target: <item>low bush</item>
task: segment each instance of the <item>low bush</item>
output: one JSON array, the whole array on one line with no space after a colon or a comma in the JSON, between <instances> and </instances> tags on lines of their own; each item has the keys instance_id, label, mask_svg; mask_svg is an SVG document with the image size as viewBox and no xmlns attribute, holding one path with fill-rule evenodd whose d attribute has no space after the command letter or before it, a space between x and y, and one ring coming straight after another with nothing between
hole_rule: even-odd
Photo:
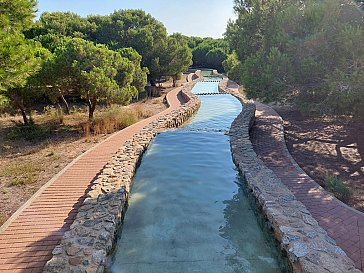
<instances>
[{"instance_id":1,"label":"low bush","mask_svg":"<svg viewBox=\"0 0 364 273\"><path fill-rule=\"evenodd\" d=\"M350 188L346 185L344 184L342 180L341 180L336 176L327 176L325 179L325 184L327 189L334 194L337 198L346 203L350 200L352 196L352 192Z\"/></svg>"}]
</instances>

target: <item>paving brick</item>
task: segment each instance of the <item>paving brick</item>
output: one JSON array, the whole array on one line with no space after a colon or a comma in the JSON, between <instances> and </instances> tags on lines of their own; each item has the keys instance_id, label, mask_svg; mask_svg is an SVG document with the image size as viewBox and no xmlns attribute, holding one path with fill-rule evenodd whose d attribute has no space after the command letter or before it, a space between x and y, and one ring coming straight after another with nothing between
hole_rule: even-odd
<instances>
[{"instance_id":1,"label":"paving brick","mask_svg":"<svg viewBox=\"0 0 364 273\"><path fill-rule=\"evenodd\" d=\"M145 126L159 117L172 111L180 106L181 102L178 98L178 94L181 88L177 88L168 93L167 97L170 107L166 110L150 118L141 121L127 128L112 135L105 141L97 145L89 151L85 153L75 162L68 166L64 172L26 207L22 210L8 227L0 233L0 273L41 273L46 262L51 258L51 253L55 246L59 243L62 236L72 223L77 212L77 209L83 201L91 183L103 167L123 144L128 139Z\"/></svg>"},{"instance_id":2,"label":"paving brick","mask_svg":"<svg viewBox=\"0 0 364 273\"><path fill-rule=\"evenodd\" d=\"M348 255L355 263L358 268L363 270L364 260L364 214L351 209L346 206L319 187L317 183L301 170L296 168L285 146L285 141L282 132L282 128L281 121L278 114L270 107L263 104L257 103L257 107L256 122L251 134L251 139L255 151L260 159L264 162L267 167L271 169L307 208L318 222L338 244Z\"/></svg>"}]
</instances>

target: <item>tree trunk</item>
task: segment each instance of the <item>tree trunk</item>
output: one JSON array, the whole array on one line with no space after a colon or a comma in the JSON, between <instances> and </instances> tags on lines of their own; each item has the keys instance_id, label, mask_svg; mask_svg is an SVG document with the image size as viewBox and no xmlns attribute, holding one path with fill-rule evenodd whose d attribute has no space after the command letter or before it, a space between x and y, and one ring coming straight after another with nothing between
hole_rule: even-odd
<instances>
[{"instance_id":1,"label":"tree trunk","mask_svg":"<svg viewBox=\"0 0 364 273\"><path fill-rule=\"evenodd\" d=\"M70 114L70 110L69 105L62 93L59 91L61 100L63 103L65 107L65 114L69 115Z\"/></svg>"},{"instance_id":2,"label":"tree trunk","mask_svg":"<svg viewBox=\"0 0 364 273\"><path fill-rule=\"evenodd\" d=\"M16 93L18 92L14 92L11 97L11 99L16 107L21 111L21 113L23 120L24 124L27 125L29 124L29 120L26 114L25 107L23 101L23 99Z\"/></svg>"},{"instance_id":3,"label":"tree trunk","mask_svg":"<svg viewBox=\"0 0 364 273\"><path fill-rule=\"evenodd\" d=\"M93 120L94 113L96 106L96 102L94 102L89 99L88 101L89 115L89 119L90 121Z\"/></svg>"},{"instance_id":4,"label":"tree trunk","mask_svg":"<svg viewBox=\"0 0 364 273\"><path fill-rule=\"evenodd\" d=\"M24 106L20 103L18 103L18 108L20 109L23 119L24 124L27 125L29 124L29 120L26 114Z\"/></svg>"}]
</instances>

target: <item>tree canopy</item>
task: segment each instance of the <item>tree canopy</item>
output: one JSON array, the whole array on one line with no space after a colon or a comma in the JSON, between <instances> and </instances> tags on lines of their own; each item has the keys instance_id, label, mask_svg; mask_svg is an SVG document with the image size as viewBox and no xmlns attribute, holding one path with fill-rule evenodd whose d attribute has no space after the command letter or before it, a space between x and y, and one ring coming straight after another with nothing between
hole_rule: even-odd
<instances>
[{"instance_id":1,"label":"tree canopy","mask_svg":"<svg viewBox=\"0 0 364 273\"><path fill-rule=\"evenodd\" d=\"M97 102L115 102L123 104L129 103L132 97L136 95L138 91L136 87L132 85L136 69L134 63L140 69L139 62L135 63L122 55L118 52L108 49L105 45L95 44L80 38L68 38L63 44L56 48L54 53L44 66L46 73L53 76L49 78L50 80L49 84L62 90L76 89L76 92L80 94L82 98L86 99L89 109L89 118L92 119Z\"/></svg>"},{"instance_id":2,"label":"tree canopy","mask_svg":"<svg viewBox=\"0 0 364 273\"><path fill-rule=\"evenodd\" d=\"M188 46L186 41L181 34L174 34L166 38L158 47L158 51L163 52L159 57L153 59L150 69L153 76L158 77L163 75L168 76L172 76L175 81L181 71L186 71L192 63L192 55L191 51Z\"/></svg>"},{"instance_id":3,"label":"tree canopy","mask_svg":"<svg viewBox=\"0 0 364 273\"><path fill-rule=\"evenodd\" d=\"M66 37L82 38L98 44L104 44L110 49L117 51L124 48L133 48L141 57L141 67L147 67L151 76L157 78L163 76L175 75L182 72L191 64L192 56L188 51L190 50L183 41L173 42L177 38L167 35L167 31L163 24L150 15L141 10L118 10L111 14L104 16L99 15L93 16L89 16L84 18L76 14L68 12L66 13L59 12L47 13L42 14L39 21L33 28L26 33L27 37L35 39L41 42L41 44L53 52L59 42L61 37ZM169 68L159 67L166 65L162 62L168 59L175 59L171 62L168 62ZM171 69L178 72L174 73L170 72ZM173 56L178 56L178 58L173 58Z\"/></svg>"},{"instance_id":4,"label":"tree canopy","mask_svg":"<svg viewBox=\"0 0 364 273\"><path fill-rule=\"evenodd\" d=\"M23 34L23 31L31 26L34 15L36 1L18 0L1 0L0 3L0 42L0 90L4 91L9 89L23 86L26 84L27 78L39 69L40 61L36 55L39 45L33 41L26 40Z\"/></svg>"},{"instance_id":5,"label":"tree canopy","mask_svg":"<svg viewBox=\"0 0 364 273\"><path fill-rule=\"evenodd\" d=\"M144 92L148 79L152 80L165 76L172 77L175 81L192 63L192 54L185 38L179 34L167 35L166 29L163 24L150 15L141 10L118 10L109 15L83 17L71 12L46 12L42 14L37 22L33 23L36 1L18 0L13 1L1 0L0 26L2 30L0 36L0 91L14 102L24 115L24 123L28 123L25 112L28 102L36 97L46 95L53 103L61 99L68 114L69 110L67 99L69 95L82 97L88 104L91 119L97 102L127 103L139 92Z\"/></svg>"},{"instance_id":6,"label":"tree canopy","mask_svg":"<svg viewBox=\"0 0 364 273\"><path fill-rule=\"evenodd\" d=\"M303 111L314 114L351 114L358 116L363 114L360 109L364 109L364 83L363 78L364 50L362 46L364 39L364 22L363 13L353 1L345 0L299 1L283 1L235 0L235 7L238 17L235 21L228 22L226 37L236 56L229 56L225 63L228 73L243 84L249 97L261 99L265 101L282 101L293 102Z\"/></svg>"},{"instance_id":7,"label":"tree canopy","mask_svg":"<svg viewBox=\"0 0 364 273\"><path fill-rule=\"evenodd\" d=\"M188 37L188 45L191 47L193 56L193 65L197 67L211 68L220 71L224 71L224 68L222 64L226 59L228 54L229 54L230 50L228 43L223 39L204 38L194 37Z\"/></svg>"}]
</instances>

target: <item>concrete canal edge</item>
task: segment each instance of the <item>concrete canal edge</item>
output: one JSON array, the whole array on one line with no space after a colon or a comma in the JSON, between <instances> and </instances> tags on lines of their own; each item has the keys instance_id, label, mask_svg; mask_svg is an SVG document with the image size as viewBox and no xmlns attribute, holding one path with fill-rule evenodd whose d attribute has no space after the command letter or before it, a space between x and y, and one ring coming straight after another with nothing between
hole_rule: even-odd
<instances>
[{"instance_id":1,"label":"concrete canal edge","mask_svg":"<svg viewBox=\"0 0 364 273\"><path fill-rule=\"evenodd\" d=\"M75 219L69 231L65 232L60 244L53 249L52 253L52 257L45 266L43 272L46 273L77 273L99 273L104 272L106 260L108 256L112 251L116 238L118 228L126 211L128 198L131 187L132 180L141 157L156 134L169 128L175 128L180 126L186 121L199 109L200 103L198 96L190 93L196 82L200 80L197 75L197 78L183 87L179 94L184 98L185 102L179 108L159 117L150 123L134 135L132 139L127 140L106 165L97 177L93 182L85 200L79 209Z\"/></svg>"},{"instance_id":2,"label":"concrete canal edge","mask_svg":"<svg viewBox=\"0 0 364 273\"><path fill-rule=\"evenodd\" d=\"M238 98L243 105L242 111L232 124L229 134L230 140L231 150L234 162L243 176L251 193L255 198L257 204L266 218L273 231L275 237L280 244L281 249L286 253L294 273L360 273L361 271L355 268L354 263L336 243L317 222L302 203L298 201L294 195L270 169L265 166L263 162L259 159L254 151L250 138L250 130L254 124L255 112L256 108L254 103L247 100L239 91L227 88L228 79L225 78L220 84L219 89L224 92L229 93Z\"/></svg>"}]
</instances>

